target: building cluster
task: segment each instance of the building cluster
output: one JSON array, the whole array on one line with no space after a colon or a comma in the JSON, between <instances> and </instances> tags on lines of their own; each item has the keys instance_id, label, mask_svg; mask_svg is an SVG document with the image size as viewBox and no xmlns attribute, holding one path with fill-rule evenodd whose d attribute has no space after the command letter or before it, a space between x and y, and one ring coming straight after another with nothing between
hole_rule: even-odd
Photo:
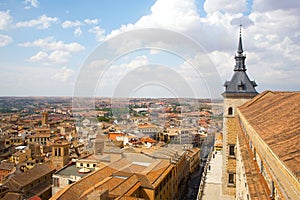
<instances>
[{"instance_id":1,"label":"building cluster","mask_svg":"<svg viewBox=\"0 0 300 200\"><path fill-rule=\"evenodd\" d=\"M95 99L95 110L88 112L83 108L71 108L64 98L59 104L55 98L50 98L50 103L43 98L38 98L42 103L25 97L23 102L17 98L8 99L1 97L0 105L8 107L0 110L0 199L6 200L15 199L50 199L55 200L86 199L186 199L195 195L188 196L189 192L188 184L197 172L202 172L197 199L270 199L274 200L285 199L299 199L300 195L300 109L300 92L285 92L265 91L260 94L254 89L257 85L255 81L251 81L246 72L245 57L240 33L237 53L235 57L236 63L231 81L225 81L224 101L221 108L220 102L213 102L209 100L179 99L112 99Z\"/></svg>"},{"instance_id":2,"label":"building cluster","mask_svg":"<svg viewBox=\"0 0 300 200\"><path fill-rule=\"evenodd\" d=\"M69 107L65 103L63 109L49 105L45 109L33 108L28 110L21 108L22 112L1 113L0 130L0 199L29 199L34 198L47 199L51 198L67 199L76 194L77 199L100 197L110 199L123 198L159 199L167 197L169 199L182 199L186 194L190 175L197 171L201 162L200 155L200 147L207 135L221 129L221 121L213 123L211 119L213 114L210 109L210 103L202 103L203 109L182 112L180 106L172 106L173 100L166 99L155 106L151 103L142 103L138 101L130 102L134 108L130 111L118 115L119 120L112 116L107 104L98 102L97 108L93 113L100 120L95 123L91 118L91 113L79 116L79 120L75 120L81 113L74 114L69 111ZM169 117L162 123L158 123L153 117L153 107L157 107L155 111ZM186 115L192 116L191 125L184 121ZM123 109L122 100L115 109ZM79 187L83 189L74 193L74 189ZM167 103L168 110L160 106ZM92 181L96 179L97 183L91 185ZM106 117L110 120L102 120ZM158 100L147 100L154 102Z\"/></svg>"}]
</instances>

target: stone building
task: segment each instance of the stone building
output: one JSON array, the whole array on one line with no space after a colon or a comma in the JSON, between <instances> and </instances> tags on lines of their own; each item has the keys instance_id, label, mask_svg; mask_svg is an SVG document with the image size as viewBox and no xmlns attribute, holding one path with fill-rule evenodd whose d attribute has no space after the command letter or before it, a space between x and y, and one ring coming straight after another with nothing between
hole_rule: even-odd
<instances>
[{"instance_id":1,"label":"stone building","mask_svg":"<svg viewBox=\"0 0 300 200\"><path fill-rule=\"evenodd\" d=\"M42 126L47 126L48 124L48 112L43 112L42 115Z\"/></svg>"},{"instance_id":2,"label":"stone building","mask_svg":"<svg viewBox=\"0 0 300 200\"><path fill-rule=\"evenodd\" d=\"M51 160L53 164L56 169L57 170L64 167L70 160L69 151L69 142L65 141L58 141L52 144L52 153Z\"/></svg>"},{"instance_id":3,"label":"stone building","mask_svg":"<svg viewBox=\"0 0 300 200\"><path fill-rule=\"evenodd\" d=\"M271 199L275 200L282 199L299 199L300 195L300 133L300 92L278 92L266 91L239 107L236 111L235 125L237 133L237 151L236 155L237 159L236 199Z\"/></svg>"},{"instance_id":4,"label":"stone building","mask_svg":"<svg viewBox=\"0 0 300 200\"><path fill-rule=\"evenodd\" d=\"M29 170L23 173L14 175L8 179L4 181L0 188L1 192L0 195L1 199L9 199L7 196L11 196L12 195L17 196L21 196L21 199L28 199L32 197L37 196L44 200L49 199L51 195L52 175L55 170L51 162L40 164ZM17 199L11 197L10 199Z\"/></svg>"},{"instance_id":5,"label":"stone building","mask_svg":"<svg viewBox=\"0 0 300 200\"><path fill-rule=\"evenodd\" d=\"M236 112L236 108L254 97L258 94L255 88L257 86L255 82L250 80L246 72L246 68L245 61L246 57L243 52L241 28L239 38L237 54L235 55L235 59L236 63L234 69L234 73L230 81L226 81L224 85L225 87L225 92L221 93L224 98L223 131L223 172L222 174L223 194L235 196L236 186L236 144L237 138L235 126L234 127Z\"/></svg>"}]
</instances>

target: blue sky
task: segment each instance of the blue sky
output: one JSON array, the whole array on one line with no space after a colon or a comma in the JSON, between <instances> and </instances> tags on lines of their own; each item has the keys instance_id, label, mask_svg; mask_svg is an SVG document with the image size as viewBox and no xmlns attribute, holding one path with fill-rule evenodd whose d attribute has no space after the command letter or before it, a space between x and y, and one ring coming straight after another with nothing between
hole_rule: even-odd
<instances>
[{"instance_id":1,"label":"blue sky","mask_svg":"<svg viewBox=\"0 0 300 200\"><path fill-rule=\"evenodd\" d=\"M206 57L210 59L217 73L215 87L209 88L210 92L199 92L194 96L201 97L208 97L213 90L217 95L223 91L222 82L231 78L234 65L234 56L236 49L240 22L243 22L243 43L245 52L247 56L246 62L249 76L259 84L258 91L271 90L298 90L300 69L300 30L299 15L300 3L296 0L281 2L269 0L233 0L121 0L57 1L30 0L18 1L6 0L0 2L0 61L1 73L0 96L72 96L78 75L89 55L96 50L98 46L123 33L145 28L156 28L170 30L187 37L201 46ZM140 66L156 64L167 66L181 76L193 88L199 86L199 78L195 76L190 63L170 53L150 49L135 52L125 55L110 64L111 68L99 82L98 90L94 95L111 96L117 84L115 80L121 80L123 76ZM160 92L151 91L151 86L147 85L147 89L135 92L142 96L163 96L170 93L161 87ZM191 60L200 66L205 65L204 58L195 56ZM160 73L168 73L163 69Z\"/></svg>"}]
</instances>

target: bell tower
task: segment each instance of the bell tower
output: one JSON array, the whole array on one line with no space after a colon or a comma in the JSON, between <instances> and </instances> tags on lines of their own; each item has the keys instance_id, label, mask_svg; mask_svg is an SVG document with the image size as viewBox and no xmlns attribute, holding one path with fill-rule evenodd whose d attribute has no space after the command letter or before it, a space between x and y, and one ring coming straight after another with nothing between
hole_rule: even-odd
<instances>
[{"instance_id":1,"label":"bell tower","mask_svg":"<svg viewBox=\"0 0 300 200\"><path fill-rule=\"evenodd\" d=\"M48 124L48 112L44 111L46 112L42 112L42 126L47 126Z\"/></svg>"},{"instance_id":2,"label":"bell tower","mask_svg":"<svg viewBox=\"0 0 300 200\"><path fill-rule=\"evenodd\" d=\"M66 141L58 141L52 144L52 153L51 160L53 164L56 169L57 170L65 166L69 161L70 160L69 155L69 143Z\"/></svg>"},{"instance_id":3,"label":"bell tower","mask_svg":"<svg viewBox=\"0 0 300 200\"><path fill-rule=\"evenodd\" d=\"M246 72L246 68L245 61L246 57L243 50L241 28L242 27L240 24L240 31L238 43L238 47L237 52L234 58L236 62L233 75L230 81L226 81L224 85L225 90L222 94L224 100L223 123L223 163L222 182L222 186L223 194L226 195L234 196L236 192L236 149L237 137L235 125L236 125L236 108L256 96L258 93L255 88L257 85L255 82L250 80Z\"/></svg>"}]
</instances>

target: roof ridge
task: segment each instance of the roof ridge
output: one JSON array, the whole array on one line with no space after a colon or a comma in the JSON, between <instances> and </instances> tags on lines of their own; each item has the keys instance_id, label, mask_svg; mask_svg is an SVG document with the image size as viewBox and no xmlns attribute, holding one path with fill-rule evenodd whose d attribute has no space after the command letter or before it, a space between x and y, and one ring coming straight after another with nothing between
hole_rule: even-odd
<instances>
[{"instance_id":1,"label":"roof ridge","mask_svg":"<svg viewBox=\"0 0 300 200\"><path fill-rule=\"evenodd\" d=\"M263 92L258 95L249 101L248 101L240 106L238 107L248 107L255 103L264 97L269 94L274 94L274 92L270 90L267 90Z\"/></svg>"}]
</instances>

